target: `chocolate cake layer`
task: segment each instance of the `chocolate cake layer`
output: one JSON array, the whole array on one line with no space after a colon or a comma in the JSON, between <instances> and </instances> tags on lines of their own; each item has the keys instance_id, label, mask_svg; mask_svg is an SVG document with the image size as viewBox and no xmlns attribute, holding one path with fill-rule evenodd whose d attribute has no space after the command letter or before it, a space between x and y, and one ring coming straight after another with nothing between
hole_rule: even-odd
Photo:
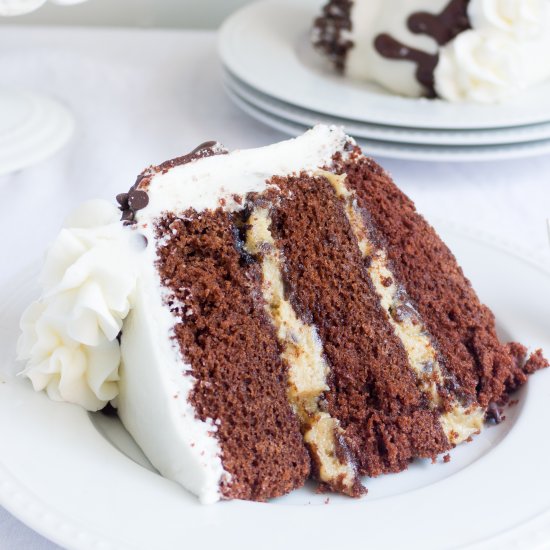
<instances>
[{"instance_id":1,"label":"chocolate cake layer","mask_svg":"<svg viewBox=\"0 0 550 550\"><path fill-rule=\"evenodd\" d=\"M455 392L456 383L443 366L443 359L438 351L437 343L427 328L405 289L396 276L395 270L382 243L384 239L373 225L371 218L367 211L359 207L355 191L347 187L347 174L339 175L319 170L318 175L328 180L342 204L347 218L358 243L358 247L364 259L368 264L368 274L379 299L380 306L406 352L410 369L415 373L419 389L425 396L431 409L438 412L443 431L451 444L458 444L481 430L485 411L476 403L471 404Z\"/></svg>"},{"instance_id":2,"label":"chocolate cake layer","mask_svg":"<svg viewBox=\"0 0 550 550\"><path fill-rule=\"evenodd\" d=\"M504 346L497 338L493 313L480 302L468 279L464 275L454 256L423 217L417 213L413 202L399 190L382 168L370 159L358 157L356 161L341 163L339 171L347 173L346 184L356 192L359 205L368 211L384 240L388 256L394 266L396 275L405 288L431 334L435 337L446 368L458 383L454 390L471 403L478 401L482 408L506 398L506 394L526 381L526 372L544 366L538 354L525 363L525 348ZM518 349L523 350L523 356L518 356Z\"/></svg>"},{"instance_id":3,"label":"chocolate cake layer","mask_svg":"<svg viewBox=\"0 0 550 550\"><path fill-rule=\"evenodd\" d=\"M272 326L266 317L260 285L261 275L257 264L249 263L238 248L239 242L231 213L219 210L199 213L190 210L180 217L168 214L158 225L158 268L163 282L170 291L169 307L181 318L174 330L184 361L191 364L191 374L197 381L190 398L200 420L214 419L218 427L216 435L221 445L223 467L231 476L231 481L221 488L224 497L262 501L283 494L303 485L310 472L310 460L302 439L299 424L288 403L285 389L287 385L287 369L280 357L280 349Z\"/></svg>"},{"instance_id":4,"label":"chocolate cake layer","mask_svg":"<svg viewBox=\"0 0 550 550\"><path fill-rule=\"evenodd\" d=\"M276 177L271 180L281 191L280 196L271 198L271 232L285 262L284 279L289 300L300 317L317 328L330 369L329 390L325 395L327 411L341 422L347 447L351 450L360 472L371 476L403 470L414 457L434 457L450 447L449 443L442 430L438 417L419 388L415 374L409 367L407 354L388 321L368 275L368 262L363 257L341 202L326 178L303 175L299 177L282 178Z\"/></svg>"}]
</instances>

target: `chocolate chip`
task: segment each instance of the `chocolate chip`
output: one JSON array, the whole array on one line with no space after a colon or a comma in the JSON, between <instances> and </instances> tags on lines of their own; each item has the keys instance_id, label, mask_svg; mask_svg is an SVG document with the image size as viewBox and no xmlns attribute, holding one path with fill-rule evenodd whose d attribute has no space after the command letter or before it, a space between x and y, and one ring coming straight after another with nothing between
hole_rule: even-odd
<instances>
[{"instance_id":1,"label":"chocolate chip","mask_svg":"<svg viewBox=\"0 0 550 550\"><path fill-rule=\"evenodd\" d=\"M134 219L134 213L132 210L126 209L128 210L124 210L121 217L121 221L133 221Z\"/></svg>"},{"instance_id":2,"label":"chocolate chip","mask_svg":"<svg viewBox=\"0 0 550 550\"><path fill-rule=\"evenodd\" d=\"M124 210L128 208L128 193L121 193L116 196L116 199L122 209Z\"/></svg>"},{"instance_id":3,"label":"chocolate chip","mask_svg":"<svg viewBox=\"0 0 550 550\"><path fill-rule=\"evenodd\" d=\"M128 203L131 209L135 211L140 210L146 207L149 201L148 195L145 191L139 190L133 190L129 193L128 198Z\"/></svg>"}]
</instances>

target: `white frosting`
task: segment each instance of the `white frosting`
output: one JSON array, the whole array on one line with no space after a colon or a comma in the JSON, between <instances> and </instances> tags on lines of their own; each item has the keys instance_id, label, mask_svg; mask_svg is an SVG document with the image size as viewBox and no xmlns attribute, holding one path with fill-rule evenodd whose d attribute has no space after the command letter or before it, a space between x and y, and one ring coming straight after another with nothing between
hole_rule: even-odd
<instances>
[{"instance_id":1,"label":"white frosting","mask_svg":"<svg viewBox=\"0 0 550 550\"><path fill-rule=\"evenodd\" d=\"M471 0L468 9L472 30L464 31L442 48L430 36L411 33L407 27L408 16L416 12L441 13L450 0L395 0L389 10L387 0L354 0L351 11L352 30L349 35L354 44L347 54L345 74L355 79L375 81L398 95L417 97L424 95L426 91L415 77L416 65L413 61L389 59L379 54L374 46L375 38L382 33L387 33L408 47L418 49L429 54L439 53L440 59L435 72L435 87L439 96L450 101L497 102L550 78L550 65L544 56L550 47L550 0Z\"/></svg>"},{"instance_id":2,"label":"white frosting","mask_svg":"<svg viewBox=\"0 0 550 550\"><path fill-rule=\"evenodd\" d=\"M102 201L92 201L82 206L71 217L49 250L40 279L44 290L41 298L27 309L21 320L22 334L18 342L18 358L28 363L22 374L30 378L36 391L45 389L51 398L78 404L89 410L98 410L117 395L118 368L120 360L120 351L116 338L129 311L129 299L135 285L136 275L132 258L131 232L125 231L118 221L119 213L115 207Z\"/></svg>"},{"instance_id":3,"label":"white frosting","mask_svg":"<svg viewBox=\"0 0 550 550\"><path fill-rule=\"evenodd\" d=\"M439 96L450 101L474 101L486 103L501 101L549 78L550 66L545 57L550 47L550 0L472 0L468 7L473 29L460 34L440 50L440 60L435 72L436 89Z\"/></svg>"},{"instance_id":4,"label":"white frosting","mask_svg":"<svg viewBox=\"0 0 550 550\"><path fill-rule=\"evenodd\" d=\"M438 95L450 101L469 100L488 103L512 95L521 89L522 79L522 69L519 58L514 51L515 42L506 35L489 31L479 32L472 30L463 33L441 50L440 59L435 74L436 88Z\"/></svg>"},{"instance_id":5,"label":"white frosting","mask_svg":"<svg viewBox=\"0 0 550 550\"><path fill-rule=\"evenodd\" d=\"M151 243L139 261L139 278L132 305L132 311L125 322L122 340L122 365L120 371L120 392L117 402L119 416L127 429L152 463L162 475L179 483L198 496L203 503L211 503L220 499L220 484L223 479L230 481L230 476L224 470L221 460L221 449L217 440L213 435L217 428L212 418L205 422L198 419L188 397L196 381L189 373L191 366L186 363L171 338L176 320L162 301L168 294L161 286L160 278L155 267L156 253L154 230L150 225L142 230Z\"/></svg>"},{"instance_id":6,"label":"white frosting","mask_svg":"<svg viewBox=\"0 0 550 550\"><path fill-rule=\"evenodd\" d=\"M319 125L298 138L274 144L263 148L235 151L227 155L218 155L205 158L198 161L174 167L166 173L154 175L148 189L149 205L137 213L137 221L143 222L157 217L164 212L171 211L182 212L191 208L198 211L217 208L223 198L227 209L240 208L232 197L250 192L262 192L267 186L267 179L274 175L285 175L302 171L313 171L324 164L329 163L334 153L340 150L348 139L340 128Z\"/></svg>"},{"instance_id":7,"label":"white frosting","mask_svg":"<svg viewBox=\"0 0 550 550\"><path fill-rule=\"evenodd\" d=\"M548 13L549 5L548 0L471 0L468 7L468 14L472 27L477 30L493 29L501 31L518 38L533 39L540 38L548 29Z\"/></svg>"}]
</instances>

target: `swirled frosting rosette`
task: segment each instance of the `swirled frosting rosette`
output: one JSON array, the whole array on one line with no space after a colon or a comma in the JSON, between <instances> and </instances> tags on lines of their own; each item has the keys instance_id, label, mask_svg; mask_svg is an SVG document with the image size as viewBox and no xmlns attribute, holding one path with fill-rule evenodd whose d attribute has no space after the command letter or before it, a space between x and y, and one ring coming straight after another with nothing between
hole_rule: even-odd
<instances>
[{"instance_id":1,"label":"swirled frosting rosette","mask_svg":"<svg viewBox=\"0 0 550 550\"><path fill-rule=\"evenodd\" d=\"M104 201L90 201L73 213L49 250L41 276L42 296L27 309L21 320L22 334L18 343L18 358L28 363L22 374L29 378L36 390L45 390L51 399L79 404L89 410L98 410L118 394L118 370L120 362L120 351L117 337L121 329L123 320L130 310L130 299L136 283L136 274L132 258L131 233L118 222L119 213L115 207Z\"/></svg>"},{"instance_id":2,"label":"swirled frosting rosette","mask_svg":"<svg viewBox=\"0 0 550 550\"><path fill-rule=\"evenodd\" d=\"M506 33L516 38L525 39L540 38L548 28L548 15L549 5L548 0L471 0L468 9L468 14L472 27L477 30L492 29Z\"/></svg>"},{"instance_id":3,"label":"swirled frosting rosette","mask_svg":"<svg viewBox=\"0 0 550 550\"><path fill-rule=\"evenodd\" d=\"M435 70L435 87L439 96L450 101L475 101L485 103L501 101L550 77L550 65L546 62L545 54L550 46L550 0L472 0L467 8L472 29L462 33L442 48L439 54L439 62Z\"/></svg>"}]
</instances>

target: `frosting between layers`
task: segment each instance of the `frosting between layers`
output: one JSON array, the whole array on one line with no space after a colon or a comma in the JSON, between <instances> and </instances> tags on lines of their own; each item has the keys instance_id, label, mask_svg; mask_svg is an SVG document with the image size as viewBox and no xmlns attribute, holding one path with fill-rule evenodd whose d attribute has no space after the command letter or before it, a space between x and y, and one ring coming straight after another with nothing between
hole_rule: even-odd
<instances>
[{"instance_id":1,"label":"frosting between layers","mask_svg":"<svg viewBox=\"0 0 550 550\"><path fill-rule=\"evenodd\" d=\"M343 150L349 140L341 128L319 125L298 138L277 143L263 148L234 151L228 154L206 157L197 162L192 162L174 167L163 173L154 174L147 181L146 188L149 198L148 206L138 212L135 218L140 224L157 218L167 211L183 212L189 208L200 212L206 209L215 209L221 206L228 211L242 209L241 201L234 199L252 192L261 192L267 188L268 180L275 175L285 176L295 173L312 171L331 162L334 154Z\"/></svg>"},{"instance_id":2,"label":"frosting between layers","mask_svg":"<svg viewBox=\"0 0 550 550\"><path fill-rule=\"evenodd\" d=\"M339 456L338 448L343 431L337 419L333 418L320 406L320 399L325 391L330 390L327 381L330 370L323 354L322 344L315 327L300 320L290 302L285 296L282 273L284 261L276 245L269 228L271 222L268 210L264 208L256 208L246 222L247 227L246 250L252 255L261 258L262 272L262 290L265 301L266 312L277 331L277 337L283 349L281 356L289 366L287 396L301 423L305 441L310 448L311 453L317 463L320 480L336 488L353 495L357 493L358 480L354 465L349 459L342 460Z\"/></svg>"},{"instance_id":3,"label":"frosting between layers","mask_svg":"<svg viewBox=\"0 0 550 550\"><path fill-rule=\"evenodd\" d=\"M385 251L376 247L371 241L368 230L358 207L354 192L349 190L345 185L346 174L338 175L320 170L317 175L324 177L330 182L339 198L343 201L347 218L354 233L363 256L371 259L368 272L376 292L380 299L380 305L399 340L405 349L411 369L415 372L420 390L427 396L431 408L438 410L442 405L439 389L444 385L444 377L430 336L420 317L409 302L404 291L399 288L389 265ZM440 421L445 434L451 444L458 444L482 429L485 413L480 406L465 407L455 400L452 404L450 411L444 412L440 415Z\"/></svg>"}]
</instances>

